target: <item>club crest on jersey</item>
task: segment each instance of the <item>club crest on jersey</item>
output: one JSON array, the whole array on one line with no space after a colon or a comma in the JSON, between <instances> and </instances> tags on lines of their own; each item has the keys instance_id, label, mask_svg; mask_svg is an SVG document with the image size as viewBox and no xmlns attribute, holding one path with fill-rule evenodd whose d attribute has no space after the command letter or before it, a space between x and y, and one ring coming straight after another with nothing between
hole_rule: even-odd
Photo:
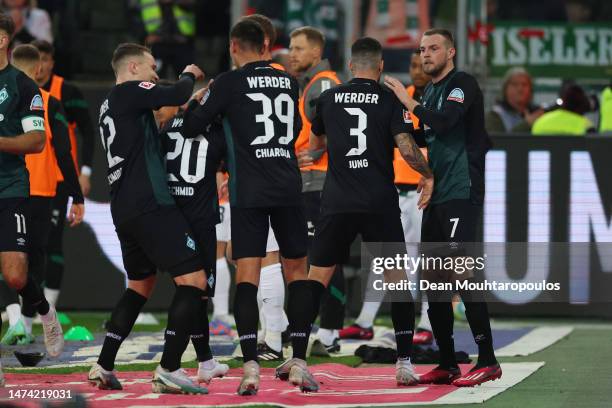
<instances>
[{"instance_id":1,"label":"club crest on jersey","mask_svg":"<svg viewBox=\"0 0 612 408\"><path fill-rule=\"evenodd\" d=\"M454 88L449 94L447 98L447 100L463 103L464 101L464 92L459 88Z\"/></svg>"},{"instance_id":2,"label":"club crest on jersey","mask_svg":"<svg viewBox=\"0 0 612 408\"><path fill-rule=\"evenodd\" d=\"M41 95L36 95L32 98L30 106L30 110L44 110L44 106L43 101Z\"/></svg>"},{"instance_id":3,"label":"club crest on jersey","mask_svg":"<svg viewBox=\"0 0 612 408\"><path fill-rule=\"evenodd\" d=\"M188 235L187 236L186 246L192 250L195 251L196 249L195 241Z\"/></svg>"},{"instance_id":4,"label":"club crest on jersey","mask_svg":"<svg viewBox=\"0 0 612 408\"><path fill-rule=\"evenodd\" d=\"M0 104L2 103L9 98L8 92L7 91L5 86L0 92Z\"/></svg>"},{"instance_id":5,"label":"club crest on jersey","mask_svg":"<svg viewBox=\"0 0 612 408\"><path fill-rule=\"evenodd\" d=\"M144 89L148 90L152 89L155 85L154 83L146 81L142 81L144 82L140 82L138 86Z\"/></svg>"},{"instance_id":6,"label":"club crest on jersey","mask_svg":"<svg viewBox=\"0 0 612 408\"><path fill-rule=\"evenodd\" d=\"M406 124L410 124L412 123L412 119L409 111L403 109L403 119Z\"/></svg>"}]
</instances>

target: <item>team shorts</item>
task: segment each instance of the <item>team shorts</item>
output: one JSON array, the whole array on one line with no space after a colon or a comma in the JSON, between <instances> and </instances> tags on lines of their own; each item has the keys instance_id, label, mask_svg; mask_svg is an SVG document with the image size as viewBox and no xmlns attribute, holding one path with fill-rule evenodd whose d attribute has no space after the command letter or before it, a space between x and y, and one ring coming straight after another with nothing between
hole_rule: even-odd
<instances>
[{"instance_id":1,"label":"team shorts","mask_svg":"<svg viewBox=\"0 0 612 408\"><path fill-rule=\"evenodd\" d=\"M314 237L315 233L315 228L321 215L321 191L310 191L308 192L303 192L302 195L304 202L304 206L306 219L307 223L309 247L312 246L312 241Z\"/></svg>"},{"instance_id":2,"label":"team shorts","mask_svg":"<svg viewBox=\"0 0 612 408\"><path fill-rule=\"evenodd\" d=\"M124 265L129 280L142 280L156 273L157 269L167 271L174 277L194 272L202 269L202 263L201 254L196 242L196 238L183 215L176 206L163 206L154 211L140 215L125 222L116 228L117 233L120 243Z\"/></svg>"},{"instance_id":3,"label":"team shorts","mask_svg":"<svg viewBox=\"0 0 612 408\"><path fill-rule=\"evenodd\" d=\"M221 222L216 225L217 240L223 242L227 242L231 241L231 211L229 203L225 203L220 206L220 210ZM267 242L266 247L266 253L279 251L279 246L274 233L271 227L269 229Z\"/></svg>"},{"instance_id":4,"label":"team shorts","mask_svg":"<svg viewBox=\"0 0 612 408\"><path fill-rule=\"evenodd\" d=\"M0 200L0 252L28 252L27 223L29 220L29 207L27 198L4 198Z\"/></svg>"},{"instance_id":5,"label":"team shorts","mask_svg":"<svg viewBox=\"0 0 612 408\"><path fill-rule=\"evenodd\" d=\"M248 257L264 257L267 252L279 251L284 258L295 259L307 256L307 228L302 206L290 206L286 207L240 208L235 207L231 208L232 216L231 230L232 242L232 256L235 260ZM271 231L275 239L271 242Z\"/></svg>"},{"instance_id":6,"label":"team shorts","mask_svg":"<svg viewBox=\"0 0 612 408\"><path fill-rule=\"evenodd\" d=\"M371 242L390 243L395 242L404 243L404 236L399 212L388 212L386 213L346 213L322 215L315 227L315 233L310 258L310 264L315 266L326 267L344 263L348 258L351 244L359 233L363 242Z\"/></svg>"},{"instance_id":7,"label":"team shorts","mask_svg":"<svg viewBox=\"0 0 612 408\"><path fill-rule=\"evenodd\" d=\"M216 242L217 242L215 226L211 226L209 222L200 222L196 221L190 221L189 223L195 236L196 243L200 252L201 264L206 274L207 280L207 286L205 290L205 295L209 297L213 297L215 292L216 276Z\"/></svg>"},{"instance_id":8,"label":"team shorts","mask_svg":"<svg viewBox=\"0 0 612 408\"><path fill-rule=\"evenodd\" d=\"M479 248L473 244L478 242L478 231L482 214L482 206L474 204L469 199L457 199L438 204L431 204L424 209L421 234L425 256L445 258L454 257L477 256L474 251ZM474 278L473 271L469 270L457 273L451 270L431 268L422 270L422 279L443 283ZM447 245L441 243L452 243ZM428 243L438 243L433 245Z\"/></svg>"}]
</instances>

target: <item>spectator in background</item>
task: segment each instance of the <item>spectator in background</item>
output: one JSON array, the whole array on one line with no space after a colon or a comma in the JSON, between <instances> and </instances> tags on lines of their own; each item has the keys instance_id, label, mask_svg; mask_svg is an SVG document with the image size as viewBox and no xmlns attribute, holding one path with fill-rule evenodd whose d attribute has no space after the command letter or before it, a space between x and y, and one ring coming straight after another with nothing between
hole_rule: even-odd
<instances>
[{"instance_id":1,"label":"spectator in background","mask_svg":"<svg viewBox=\"0 0 612 408\"><path fill-rule=\"evenodd\" d=\"M529 132L535 120L543 114L544 110L532 104L533 91L532 80L529 74L525 69L517 67L509 69L504 77L502 88L502 99L495 104L491 110L486 114L485 121L485 127L489 133Z\"/></svg>"},{"instance_id":2,"label":"spectator in background","mask_svg":"<svg viewBox=\"0 0 612 408\"><path fill-rule=\"evenodd\" d=\"M24 43L28 43L34 40L44 40L53 43L53 37L51 20L48 13L44 10L36 7L36 2L32 0L1 0L2 11L10 14L13 19L16 29L13 41L13 46Z\"/></svg>"},{"instance_id":3,"label":"spectator in background","mask_svg":"<svg viewBox=\"0 0 612 408\"><path fill-rule=\"evenodd\" d=\"M186 66L194 61L195 55L194 41L196 33L195 16L196 0L131 0L129 4L130 10L139 12L140 22L137 35L147 46L151 47L152 53L156 60L160 77L170 77L169 68L172 67L175 75L180 74Z\"/></svg>"},{"instance_id":4,"label":"spectator in background","mask_svg":"<svg viewBox=\"0 0 612 408\"><path fill-rule=\"evenodd\" d=\"M599 132L603 133L612 132L612 82L604 89L601 96L600 105L600 121Z\"/></svg>"},{"instance_id":5,"label":"spectator in background","mask_svg":"<svg viewBox=\"0 0 612 408\"><path fill-rule=\"evenodd\" d=\"M594 127L590 120L583 115L591 110L591 104L586 94L582 88L575 84L570 84L561 91L561 96L562 102L560 108L551 111L544 114L534 122L532 129L532 135L583 135L589 132L595 132Z\"/></svg>"}]
</instances>

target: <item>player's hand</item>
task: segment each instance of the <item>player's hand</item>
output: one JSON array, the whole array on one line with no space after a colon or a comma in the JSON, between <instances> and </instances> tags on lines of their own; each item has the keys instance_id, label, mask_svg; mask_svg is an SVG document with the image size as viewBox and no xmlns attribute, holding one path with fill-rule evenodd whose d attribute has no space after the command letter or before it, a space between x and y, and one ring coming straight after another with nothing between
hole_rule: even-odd
<instances>
[{"instance_id":1,"label":"player's hand","mask_svg":"<svg viewBox=\"0 0 612 408\"><path fill-rule=\"evenodd\" d=\"M68 216L68 220L70 223L70 227L74 227L82 222L84 217L85 209L84 204L77 204L73 203L70 209Z\"/></svg>"},{"instance_id":2,"label":"player's hand","mask_svg":"<svg viewBox=\"0 0 612 408\"><path fill-rule=\"evenodd\" d=\"M409 96L403 84L397 79L391 76L385 75L384 80L385 85L391 89L395 94L402 104L411 111L415 108L416 102L413 98Z\"/></svg>"},{"instance_id":3,"label":"player's hand","mask_svg":"<svg viewBox=\"0 0 612 408\"><path fill-rule=\"evenodd\" d=\"M419 210L423 209L427 207L431 199L432 193L433 193L434 181L433 177L425 178L427 177L421 177L418 184L417 189L417 193L420 193L419 199L417 205Z\"/></svg>"},{"instance_id":4,"label":"player's hand","mask_svg":"<svg viewBox=\"0 0 612 408\"><path fill-rule=\"evenodd\" d=\"M314 159L311 154L309 150L303 150L297 153L298 165L301 168L310 166L314 164Z\"/></svg>"},{"instance_id":5,"label":"player's hand","mask_svg":"<svg viewBox=\"0 0 612 408\"><path fill-rule=\"evenodd\" d=\"M89 194L91 190L91 185L90 176L85 175L81 174L80 176L79 174L79 182L82 192L85 197L89 196Z\"/></svg>"},{"instance_id":6,"label":"player's hand","mask_svg":"<svg viewBox=\"0 0 612 408\"><path fill-rule=\"evenodd\" d=\"M187 65L183 71L183 73L190 73L194 75L196 80L197 81L203 79L205 75L201 69L195 65L193 64L189 64L191 65Z\"/></svg>"}]
</instances>

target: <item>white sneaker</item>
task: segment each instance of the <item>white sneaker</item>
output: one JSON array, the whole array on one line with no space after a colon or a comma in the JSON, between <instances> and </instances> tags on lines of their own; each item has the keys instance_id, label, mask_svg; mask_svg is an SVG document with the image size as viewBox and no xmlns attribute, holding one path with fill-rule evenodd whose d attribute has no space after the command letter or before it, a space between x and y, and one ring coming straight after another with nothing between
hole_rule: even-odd
<instances>
[{"instance_id":1,"label":"white sneaker","mask_svg":"<svg viewBox=\"0 0 612 408\"><path fill-rule=\"evenodd\" d=\"M240 396L256 395L259 387L260 379L260 369L259 364L255 361L251 360L243 364L243 376L237 392Z\"/></svg>"},{"instance_id":2,"label":"white sneaker","mask_svg":"<svg viewBox=\"0 0 612 408\"><path fill-rule=\"evenodd\" d=\"M398 386L408 386L415 385L419 383L419 377L414 371L414 369L409 359L405 360L400 360L398 359L396 363L396 380Z\"/></svg>"},{"instance_id":3,"label":"white sneaker","mask_svg":"<svg viewBox=\"0 0 612 408\"><path fill-rule=\"evenodd\" d=\"M154 373L152 384L153 393L187 394L208 394L208 390L204 387L199 386L190 379L185 371L181 369L171 372L158 365Z\"/></svg>"},{"instance_id":4,"label":"white sneaker","mask_svg":"<svg viewBox=\"0 0 612 408\"><path fill-rule=\"evenodd\" d=\"M91 368L88 374L88 382L92 385L96 386L99 390L122 390L122 386L118 380L116 376L114 371L108 371L96 363Z\"/></svg>"},{"instance_id":5,"label":"white sneaker","mask_svg":"<svg viewBox=\"0 0 612 408\"><path fill-rule=\"evenodd\" d=\"M209 384L213 378L220 378L226 375L229 370L229 365L220 363L214 358L211 360L214 365L212 368L208 368L207 362L200 362L198 365L197 377L197 381L200 383L205 382L203 383Z\"/></svg>"},{"instance_id":6,"label":"white sneaker","mask_svg":"<svg viewBox=\"0 0 612 408\"><path fill-rule=\"evenodd\" d=\"M294 358L294 364L291 366L289 374L288 381L294 385L299 386L302 392L317 392L319 389L319 384L308 370L307 366L306 361L300 359Z\"/></svg>"},{"instance_id":7,"label":"white sneaker","mask_svg":"<svg viewBox=\"0 0 612 408\"><path fill-rule=\"evenodd\" d=\"M60 355L64 346L64 340L62 328L57 317L57 312L51 305L49 312L46 316L41 316L44 334L44 341L47 352L51 357L56 357Z\"/></svg>"}]
</instances>

